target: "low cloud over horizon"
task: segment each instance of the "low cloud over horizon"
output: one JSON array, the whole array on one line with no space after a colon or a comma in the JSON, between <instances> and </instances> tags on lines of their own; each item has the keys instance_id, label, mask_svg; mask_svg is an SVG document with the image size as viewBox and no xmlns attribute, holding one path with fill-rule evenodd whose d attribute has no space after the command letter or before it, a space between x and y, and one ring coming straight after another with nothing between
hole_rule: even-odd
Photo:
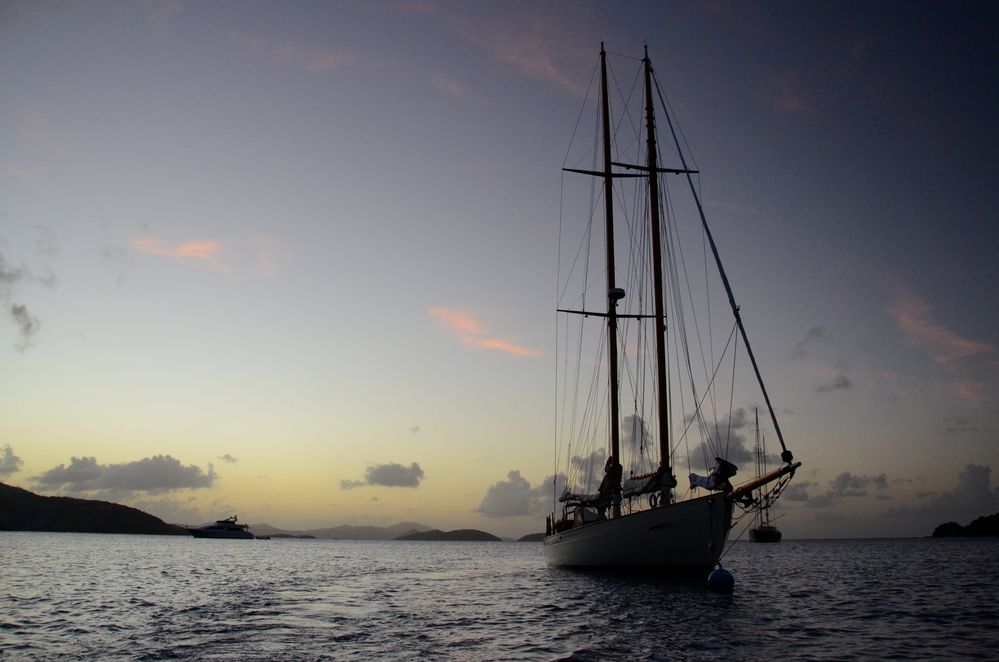
<instances>
[{"instance_id":1,"label":"low cloud over horizon","mask_svg":"<svg viewBox=\"0 0 999 662\"><path fill-rule=\"evenodd\" d=\"M565 473L549 475L536 486L532 486L521 474L518 469L511 470L507 475L507 479L498 481L489 487L479 506L473 512L496 518L530 515L541 515L550 512L554 499L564 493L568 485L572 485L575 492L595 492L602 478L606 456L606 452L601 448L585 456L573 456L570 460L571 483Z\"/></svg>"},{"instance_id":2,"label":"low cloud over horizon","mask_svg":"<svg viewBox=\"0 0 999 662\"><path fill-rule=\"evenodd\" d=\"M424 477L424 472L418 463L414 462L409 467L396 463L391 463L369 466L365 473L365 477L361 480L341 480L341 489L351 489L366 486L401 487L417 488Z\"/></svg>"},{"instance_id":3,"label":"low cloud over horizon","mask_svg":"<svg viewBox=\"0 0 999 662\"><path fill-rule=\"evenodd\" d=\"M184 465L178 460L169 455L157 455L132 462L117 464L98 464L96 457L71 457L69 465L61 464L32 478L37 487L72 493L124 493L141 492L160 493L172 490L206 488L211 487L218 477L210 463L207 472L195 465Z\"/></svg>"},{"instance_id":4,"label":"low cloud over horizon","mask_svg":"<svg viewBox=\"0 0 999 662\"><path fill-rule=\"evenodd\" d=\"M0 453L0 478L5 478L17 472L23 464L22 459L17 456L9 444L5 444L2 453Z\"/></svg>"}]
</instances>

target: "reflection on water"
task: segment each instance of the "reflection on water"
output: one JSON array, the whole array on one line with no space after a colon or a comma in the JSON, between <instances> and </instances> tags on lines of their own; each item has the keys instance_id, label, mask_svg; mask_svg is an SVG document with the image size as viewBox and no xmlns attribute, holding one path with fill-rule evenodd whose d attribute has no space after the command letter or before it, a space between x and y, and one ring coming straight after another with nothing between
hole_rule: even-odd
<instances>
[{"instance_id":1,"label":"reflection on water","mask_svg":"<svg viewBox=\"0 0 999 662\"><path fill-rule=\"evenodd\" d=\"M546 568L538 543L463 543L285 540L257 541L200 540L172 537L0 532L0 656L31 659L81 656L155 659L165 657L353 659L428 657L434 659L761 659L769 657L860 659L887 656L914 658L988 656L997 644L995 586L999 576L999 540L786 541L778 545L735 544L723 561L737 578L734 595L710 594L703 578L570 571Z\"/></svg>"}]
</instances>

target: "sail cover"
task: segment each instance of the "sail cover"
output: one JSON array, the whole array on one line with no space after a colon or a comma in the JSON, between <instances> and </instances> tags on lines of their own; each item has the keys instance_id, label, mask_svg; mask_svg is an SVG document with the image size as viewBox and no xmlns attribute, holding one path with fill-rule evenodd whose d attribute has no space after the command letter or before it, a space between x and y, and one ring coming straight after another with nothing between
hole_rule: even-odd
<instances>
[{"instance_id":1,"label":"sail cover","mask_svg":"<svg viewBox=\"0 0 999 662\"><path fill-rule=\"evenodd\" d=\"M676 479L670 474L668 475L665 468L660 467L657 471L645 474L637 475L633 475L624 481L622 488L622 496L626 498L630 498L671 489L676 486Z\"/></svg>"},{"instance_id":2,"label":"sail cover","mask_svg":"<svg viewBox=\"0 0 999 662\"><path fill-rule=\"evenodd\" d=\"M703 476L693 473L688 474L691 488L700 487L711 490L730 492L733 488L728 479L737 474L737 467L733 464L721 458L716 457L716 464L712 469L708 476Z\"/></svg>"}]
</instances>

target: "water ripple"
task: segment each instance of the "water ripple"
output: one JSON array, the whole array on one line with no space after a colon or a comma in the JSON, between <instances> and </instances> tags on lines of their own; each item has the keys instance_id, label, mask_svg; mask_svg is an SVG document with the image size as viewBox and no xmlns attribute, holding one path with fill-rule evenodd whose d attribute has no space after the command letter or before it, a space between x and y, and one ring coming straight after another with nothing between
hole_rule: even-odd
<instances>
[{"instance_id":1,"label":"water ripple","mask_svg":"<svg viewBox=\"0 0 999 662\"><path fill-rule=\"evenodd\" d=\"M993 589L999 579L999 541L786 541L778 545L736 544L724 560L737 579L734 595L709 594L702 578L576 572L546 568L537 544L316 541L207 541L184 538L0 532L0 657L52 660L85 657L155 660L186 658L221 660L264 659L598 660L619 659L654 660L755 659L986 658L999 642L993 626L999 616Z\"/></svg>"}]
</instances>

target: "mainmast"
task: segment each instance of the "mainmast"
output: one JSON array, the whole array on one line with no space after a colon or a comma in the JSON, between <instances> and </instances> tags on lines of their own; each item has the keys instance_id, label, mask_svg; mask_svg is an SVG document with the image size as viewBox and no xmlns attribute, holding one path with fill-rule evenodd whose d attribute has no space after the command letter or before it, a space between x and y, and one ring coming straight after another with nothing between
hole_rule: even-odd
<instances>
[{"instance_id":1,"label":"mainmast","mask_svg":"<svg viewBox=\"0 0 999 662\"><path fill-rule=\"evenodd\" d=\"M653 275L653 293L655 309L655 336L657 371L657 392L660 468L663 478L663 497L666 504L671 501L671 486L673 479L670 463L670 443L668 409L669 387L666 370L666 331L662 266L661 227L660 218L657 153L654 110L652 98L651 65L646 45L643 59L646 103L647 153Z\"/></svg>"},{"instance_id":2,"label":"mainmast","mask_svg":"<svg viewBox=\"0 0 999 662\"><path fill-rule=\"evenodd\" d=\"M613 180L606 59L606 53L602 41L600 54L601 70L601 97L603 130L604 186L607 271L607 302L610 417L610 439L611 449L604 480L606 489L612 500L612 512L614 517L620 516L621 486L622 468L620 462L619 399L617 340L617 301L624 296L624 292L615 286L615 260L613 214Z\"/></svg>"}]
</instances>

